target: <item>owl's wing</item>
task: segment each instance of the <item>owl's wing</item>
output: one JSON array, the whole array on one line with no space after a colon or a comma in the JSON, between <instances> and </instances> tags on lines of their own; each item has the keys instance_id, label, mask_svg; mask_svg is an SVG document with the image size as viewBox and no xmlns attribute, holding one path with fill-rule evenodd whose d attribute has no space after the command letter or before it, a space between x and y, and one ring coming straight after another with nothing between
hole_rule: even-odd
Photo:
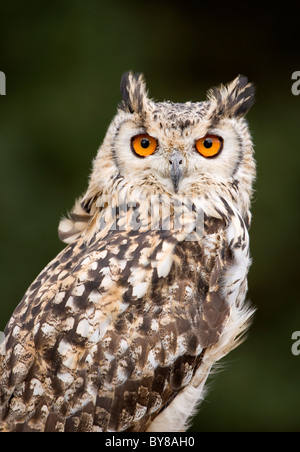
<instances>
[{"instance_id":1,"label":"owl's wing","mask_svg":"<svg viewBox=\"0 0 300 452\"><path fill-rule=\"evenodd\" d=\"M221 220L206 219L206 233L201 242L190 242L176 239L169 231L110 231L104 240L97 240L97 233L88 244L81 239L71 244L50 263L30 287L14 313L6 329L6 353L0 365L0 430L55 431L89 431L93 429L107 431L145 430L190 383L196 375L207 349L217 342L230 313L228 302L229 291L224 291L223 279L232 263L233 255L232 243L228 244L226 228Z\"/></svg>"}]
</instances>

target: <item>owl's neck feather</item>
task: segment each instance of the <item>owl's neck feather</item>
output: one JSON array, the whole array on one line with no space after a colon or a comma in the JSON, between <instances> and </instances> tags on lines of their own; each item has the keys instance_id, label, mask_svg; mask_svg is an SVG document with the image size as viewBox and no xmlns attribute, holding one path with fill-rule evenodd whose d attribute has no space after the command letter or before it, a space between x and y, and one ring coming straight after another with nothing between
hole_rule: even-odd
<instances>
[{"instance_id":1,"label":"owl's neck feather","mask_svg":"<svg viewBox=\"0 0 300 452\"><path fill-rule=\"evenodd\" d=\"M194 192L190 195L178 194L172 196L164 191L152 191L146 186L137 188L130 184L119 184L118 190L111 191L107 190L94 200L90 210L90 220L81 235L88 241L96 234L98 239L104 238L111 230L132 231L136 230L142 232L148 230L170 230L180 241L196 230L198 235L203 233L204 218L212 218L224 221L225 224L229 224L231 215L238 211L248 227L249 219L248 211L242 213L236 204L236 198L229 192L224 191L219 195L216 189L212 190L200 195Z\"/></svg>"}]
</instances>

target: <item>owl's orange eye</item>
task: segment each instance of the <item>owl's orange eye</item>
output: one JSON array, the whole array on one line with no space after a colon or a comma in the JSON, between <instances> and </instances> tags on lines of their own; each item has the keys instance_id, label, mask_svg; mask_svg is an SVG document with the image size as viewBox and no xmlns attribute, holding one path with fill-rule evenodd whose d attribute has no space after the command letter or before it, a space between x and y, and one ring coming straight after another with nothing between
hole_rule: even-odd
<instances>
[{"instance_id":1,"label":"owl's orange eye","mask_svg":"<svg viewBox=\"0 0 300 452\"><path fill-rule=\"evenodd\" d=\"M156 139L147 134L140 134L132 138L132 147L135 153L139 156L143 157L148 156L154 153L157 147L158 143Z\"/></svg>"},{"instance_id":2,"label":"owl's orange eye","mask_svg":"<svg viewBox=\"0 0 300 452\"><path fill-rule=\"evenodd\" d=\"M203 137L196 141L196 148L199 153L203 156L207 158L213 157L217 155L222 150L223 144L223 140L222 138L215 135L207 135Z\"/></svg>"}]
</instances>

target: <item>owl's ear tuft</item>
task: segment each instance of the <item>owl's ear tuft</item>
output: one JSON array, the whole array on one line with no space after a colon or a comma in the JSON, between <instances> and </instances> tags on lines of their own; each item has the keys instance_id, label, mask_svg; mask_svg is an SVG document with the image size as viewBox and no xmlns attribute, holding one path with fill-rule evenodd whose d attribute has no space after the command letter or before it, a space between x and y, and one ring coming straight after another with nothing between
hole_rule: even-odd
<instances>
[{"instance_id":1,"label":"owl's ear tuft","mask_svg":"<svg viewBox=\"0 0 300 452\"><path fill-rule=\"evenodd\" d=\"M122 98L122 102L120 103L119 108L125 111L132 113L140 113L143 111L145 103L147 100L147 95L145 82L142 74L128 72L123 74L120 85L120 89Z\"/></svg>"},{"instance_id":2,"label":"owl's ear tuft","mask_svg":"<svg viewBox=\"0 0 300 452\"><path fill-rule=\"evenodd\" d=\"M224 117L232 118L233 117L239 118L245 115L253 105L254 101L255 88L253 84L248 82L247 77L240 75L231 82L225 86L221 86L216 88L212 88L208 93L208 99L211 103L213 115L219 118Z\"/></svg>"}]
</instances>

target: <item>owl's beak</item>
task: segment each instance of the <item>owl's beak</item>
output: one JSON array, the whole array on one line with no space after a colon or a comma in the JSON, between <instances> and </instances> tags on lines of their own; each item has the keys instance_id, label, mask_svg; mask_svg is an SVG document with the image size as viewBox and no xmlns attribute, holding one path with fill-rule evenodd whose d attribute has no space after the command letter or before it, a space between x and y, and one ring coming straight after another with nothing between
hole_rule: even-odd
<instances>
[{"instance_id":1,"label":"owl's beak","mask_svg":"<svg viewBox=\"0 0 300 452\"><path fill-rule=\"evenodd\" d=\"M183 174L183 158L181 154L178 150L174 150L170 156L169 155L170 170L170 174L173 185L173 186L175 193L178 193L180 179L181 181Z\"/></svg>"}]
</instances>

